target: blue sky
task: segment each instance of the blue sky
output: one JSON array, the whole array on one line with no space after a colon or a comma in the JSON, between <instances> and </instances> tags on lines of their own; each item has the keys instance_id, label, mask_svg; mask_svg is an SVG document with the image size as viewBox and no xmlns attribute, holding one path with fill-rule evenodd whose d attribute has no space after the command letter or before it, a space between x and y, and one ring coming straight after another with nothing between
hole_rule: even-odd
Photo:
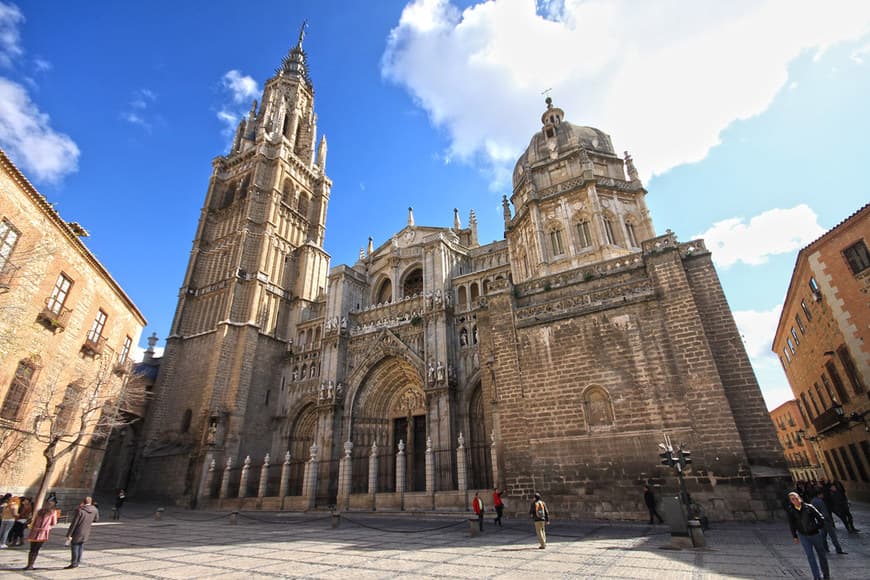
<instances>
[{"instance_id":1,"label":"blue sky","mask_svg":"<svg viewBox=\"0 0 870 580\"><path fill-rule=\"evenodd\" d=\"M610 134L618 151L631 150L649 193L647 199L657 231L673 230L682 241L703 236L711 250L770 408L792 397L770 344L797 251L868 201L866 134L870 134L870 3L859 1L670 1L666 2L493 0L489 2L309 0L165 2L11 2L0 0L0 144L67 221L80 221L92 234L86 243L115 276L150 321L143 335L168 333L214 157L226 152L235 125L296 39L302 19L310 22L305 44L315 88L319 130L329 141L327 172L334 183L328 214L326 244L333 266L354 261L370 235L378 246L403 227L411 205L418 225L451 226L454 206L466 224L470 208L477 212L482 243L503 238L500 197L509 193L512 165L539 126L545 88L573 123L598 127Z\"/></svg>"}]
</instances>

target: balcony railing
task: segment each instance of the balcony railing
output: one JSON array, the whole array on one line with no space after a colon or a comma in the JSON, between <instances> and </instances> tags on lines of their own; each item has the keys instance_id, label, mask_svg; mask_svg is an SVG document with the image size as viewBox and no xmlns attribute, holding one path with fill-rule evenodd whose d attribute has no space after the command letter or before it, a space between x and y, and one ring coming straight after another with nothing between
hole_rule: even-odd
<instances>
[{"instance_id":1,"label":"balcony railing","mask_svg":"<svg viewBox=\"0 0 870 580\"><path fill-rule=\"evenodd\" d=\"M43 308L37 316L37 320L52 331L60 330L61 332L65 330L69 320L72 310L63 306L50 297L45 299Z\"/></svg>"},{"instance_id":2,"label":"balcony railing","mask_svg":"<svg viewBox=\"0 0 870 580\"><path fill-rule=\"evenodd\" d=\"M10 289L12 280L19 268L17 265L7 261L1 269L0 267L0 293L6 292Z\"/></svg>"},{"instance_id":3,"label":"balcony railing","mask_svg":"<svg viewBox=\"0 0 870 580\"><path fill-rule=\"evenodd\" d=\"M102 355L107 343L107 339L98 335L93 335L89 333L81 347L82 352L89 356L95 357Z\"/></svg>"},{"instance_id":4,"label":"balcony railing","mask_svg":"<svg viewBox=\"0 0 870 580\"><path fill-rule=\"evenodd\" d=\"M128 357L122 362L118 362L114 365L113 369L113 373L117 376L123 376L128 374L132 371L133 361Z\"/></svg>"},{"instance_id":5,"label":"balcony railing","mask_svg":"<svg viewBox=\"0 0 870 580\"><path fill-rule=\"evenodd\" d=\"M828 409L812 420L817 434L818 435L835 428L839 426L843 423L843 418L844 414L842 406L838 405Z\"/></svg>"}]
</instances>

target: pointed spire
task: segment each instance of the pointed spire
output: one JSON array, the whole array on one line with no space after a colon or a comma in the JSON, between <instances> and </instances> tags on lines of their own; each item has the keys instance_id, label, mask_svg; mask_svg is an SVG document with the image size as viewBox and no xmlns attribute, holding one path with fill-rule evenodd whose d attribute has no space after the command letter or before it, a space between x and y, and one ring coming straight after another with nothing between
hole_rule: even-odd
<instances>
[{"instance_id":1,"label":"pointed spire","mask_svg":"<svg viewBox=\"0 0 870 580\"><path fill-rule=\"evenodd\" d=\"M504 222L505 226L506 231L509 227L511 219L511 212L510 207L507 196L503 195L502 201Z\"/></svg>"},{"instance_id":2,"label":"pointed spire","mask_svg":"<svg viewBox=\"0 0 870 580\"><path fill-rule=\"evenodd\" d=\"M476 247L479 245L478 238L478 231L477 227L478 225L476 215L474 209L471 209L469 216L469 227L471 231L471 243L472 247Z\"/></svg>"},{"instance_id":3,"label":"pointed spire","mask_svg":"<svg viewBox=\"0 0 870 580\"><path fill-rule=\"evenodd\" d=\"M317 151L316 158L316 163L321 169L321 170L325 171L325 167L327 152L327 143L325 135L322 135L320 141Z\"/></svg>"},{"instance_id":4,"label":"pointed spire","mask_svg":"<svg viewBox=\"0 0 870 580\"><path fill-rule=\"evenodd\" d=\"M461 229L461 225L458 208L454 208L454 223L453 227L456 231L457 230Z\"/></svg>"},{"instance_id":5,"label":"pointed spire","mask_svg":"<svg viewBox=\"0 0 870 580\"><path fill-rule=\"evenodd\" d=\"M412 207L408 207L408 214L407 225L410 226L414 226L414 220L413 211Z\"/></svg>"},{"instance_id":6,"label":"pointed spire","mask_svg":"<svg viewBox=\"0 0 870 580\"><path fill-rule=\"evenodd\" d=\"M367 251L367 255L370 256L373 252L373 238L370 236L368 239Z\"/></svg>"},{"instance_id":7,"label":"pointed spire","mask_svg":"<svg viewBox=\"0 0 870 580\"><path fill-rule=\"evenodd\" d=\"M276 75L281 75L294 76L303 79L313 91L313 87L309 77L305 51L302 46L308 21L304 21L301 27L297 45L289 51L287 55L282 60L281 66L276 69Z\"/></svg>"}]
</instances>

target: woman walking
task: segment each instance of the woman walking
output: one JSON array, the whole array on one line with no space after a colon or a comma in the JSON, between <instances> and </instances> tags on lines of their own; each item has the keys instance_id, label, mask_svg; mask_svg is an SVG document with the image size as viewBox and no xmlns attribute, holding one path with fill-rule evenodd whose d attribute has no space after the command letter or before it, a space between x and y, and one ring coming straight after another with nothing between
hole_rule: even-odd
<instances>
[{"instance_id":1,"label":"woman walking","mask_svg":"<svg viewBox=\"0 0 870 580\"><path fill-rule=\"evenodd\" d=\"M39 510L34 518L31 530L28 538L30 542L27 565L23 570L33 570L37 556L42 546L49 538L50 532L53 526L57 524L58 514L53 501L48 501L45 507Z\"/></svg>"}]
</instances>

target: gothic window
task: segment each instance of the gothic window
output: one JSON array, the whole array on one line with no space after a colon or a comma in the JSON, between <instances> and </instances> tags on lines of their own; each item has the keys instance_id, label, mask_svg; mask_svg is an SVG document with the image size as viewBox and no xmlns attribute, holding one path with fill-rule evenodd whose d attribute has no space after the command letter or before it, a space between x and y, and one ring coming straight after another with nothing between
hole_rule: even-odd
<instances>
[{"instance_id":1,"label":"gothic window","mask_svg":"<svg viewBox=\"0 0 870 580\"><path fill-rule=\"evenodd\" d=\"M64 395L62 402L56 407L56 415L52 430L56 434L62 434L68 432L78 409L82 390L80 385L74 383L67 386Z\"/></svg>"},{"instance_id":2,"label":"gothic window","mask_svg":"<svg viewBox=\"0 0 870 580\"><path fill-rule=\"evenodd\" d=\"M233 201L235 195L236 183L229 183L223 193L223 196L220 208L225 208L231 205Z\"/></svg>"},{"instance_id":3,"label":"gothic window","mask_svg":"<svg viewBox=\"0 0 870 580\"><path fill-rule=\"evenodd\" d=\"M564 250L562 238L562 233L561 229L555 229L550 232L550 236L552 251L554 256L556 256L564 254Z\"/></svg>"},{"instance_id":4,"label":"gothic window","mask_svg":"<svg viewBox=\"0 0 870 580\"><path fill-rule=\"evenodd\" d=\"M459 306L464 307L467 302L467 292L465 286L460 286L458 290L458 302Z\"/></svg>"},{"instance_id":5,"label":"gothic window","mask_svg":"<svg viewBox=\"0 0 870 580\"><path fill-rule=\"evenodd\" d=\"M634 226L632 222L626 220L625 225L626 231L628 238L628 242L630 247L639 247L637 240Z\"/></svg>"},{"instance_id":6,"label":"gothic window","mask_svg":"<svg viewBox=\"0 0 870 580\"><path fill-rule=\"evenodd\" d=\"M592 240L590 232L589 221L584 220L576 224L579 246L582 248L589 248L592 244Z\"/></svg>"},{"instance_id":7,"label":"gothic window","mask_svg":"<svg viewBox=\"0 0 870 580\"><path fill-rule=\"evenodd\" d=\"M241 186L239 191L239 195L240 199L244 199L247 196L250 185L250 177L246 176L241 182Z\"/></svg>"},{"instance_id":8,"label":"gothic window","mask_svg":"<svg viewBox=\"0 0 870 580\"><path fill-rule=\"evenodd\" d=\"M597 427L606 427L614 424L614 418L611 400L607 391L600 387L594 386L588 388L584 393L582 402L584 412L589 429L591 430Z\"/></svg>"},{"instance_id":9,"label":"gothic window","mask_svg":"<svg viewBox=\"0 0 870 580\"><path fill-rule=\"evenodd\" d=\"M303 193L300 193L298 202L298 206L297 210L303 217L307 218L309 203L309 199L307 195Z\"/></svg>"},{"instance_id":10,"label":"gothic window","mask_svg":"<svg viewBox=\"0 0 870 580\"><path fill-rule=\"evenodd\" d=\"M479 299L479 288L477 283L473 282L470 287L470 299L472 304Z\"/></svg>"},{"instance_id":11,"label":"gothic window","mask_svg":"<svg viewBox=\"0 0 870 580\"><path fill-rule=\"evenodd\" d=\"M870 254L863 240L859 240L858 242L846 248L843 253L853 274L857 275L870 267Z\"/></svg>"},{"instance_id":12,"label":"gothic window","mask_svg":"<svg viewBox=\"0 0 870 580\"><path fill-rule=\"evenodd\" d=\"M3 405L0 409L0 417L14 421L20 420L32 385L34 381L39 367L36 360L30 359L26 359L19 362L17 369L4 399Z\"/></svg>"},{"instance_id":13,"label":"gothic window","mask_svg":"<svg viewBox=\"0 0 870 580\"><path fill-rule=\"evenodd\" d=\"M604 230L607 244L612 245L616 245L616 237L615 239L612 223L608 217L603 218Z\"/></svg>"},{"instance_id":14,"label":"gothic window","mask_svg":"<svg viewBox=\"0 0 870 580\"><path fill-rule=\"evenodd\" d=\"M391 280L387 279L382 282L376 296L375 304L381 304L390 303L392 300L392 285Z\"/></svg>"},{"instance_id":15,"label":"gothic window","mask_svg":"<svg viewBox=\"0 0 870 580\"><path fill-rule=\"evenodd\" d=\"M188 408L185 411L182 418L180 432L183 433L187 433L190 428L192 420L192 410Z\"/></svg>"},{"instance_id":16,"label":"gothic window","mask_svg":"<svg viewBox=\"0 0 870 580\"><path fill-rule=\"evenodd\" d=\"M48 310L57 315L59 315L64 307L70 289L73 281L61 273L58 278L53 289L52 293L49 298L46 305Z\"/></svg>"},{"instance_id":17,"label":"gothic window","mask_svg":"<svg viewBox=\"0 0 870 580\"><path fill-rule=\"evenodd\" d=\"M2 273L8 263L20 234L11 224L8 220L4 219L0 223L0 273Z\"/></svg>"},{"instance_id":18,"label":"gothic window","mask_svg":"<svg viewBox=\"0 0 870 580\"><path fill-rule=\"evenodd\" d=\"M421 268L414 268L406 277L403 286L403 297L410 297L422 293L423 289L423 273Z\"/></svg>"},{"instance_id":19,"label":"gothic window","mask_svg":"<svg viewBox=\"0 0 870 580\"><path fill-rule=\"evenodd\" d=\"M282 193L282 202L289 206L292 206L293 196L293 190L292 181L289 179L285 179L283 186Z\"/></svg>"}]
</instances>

